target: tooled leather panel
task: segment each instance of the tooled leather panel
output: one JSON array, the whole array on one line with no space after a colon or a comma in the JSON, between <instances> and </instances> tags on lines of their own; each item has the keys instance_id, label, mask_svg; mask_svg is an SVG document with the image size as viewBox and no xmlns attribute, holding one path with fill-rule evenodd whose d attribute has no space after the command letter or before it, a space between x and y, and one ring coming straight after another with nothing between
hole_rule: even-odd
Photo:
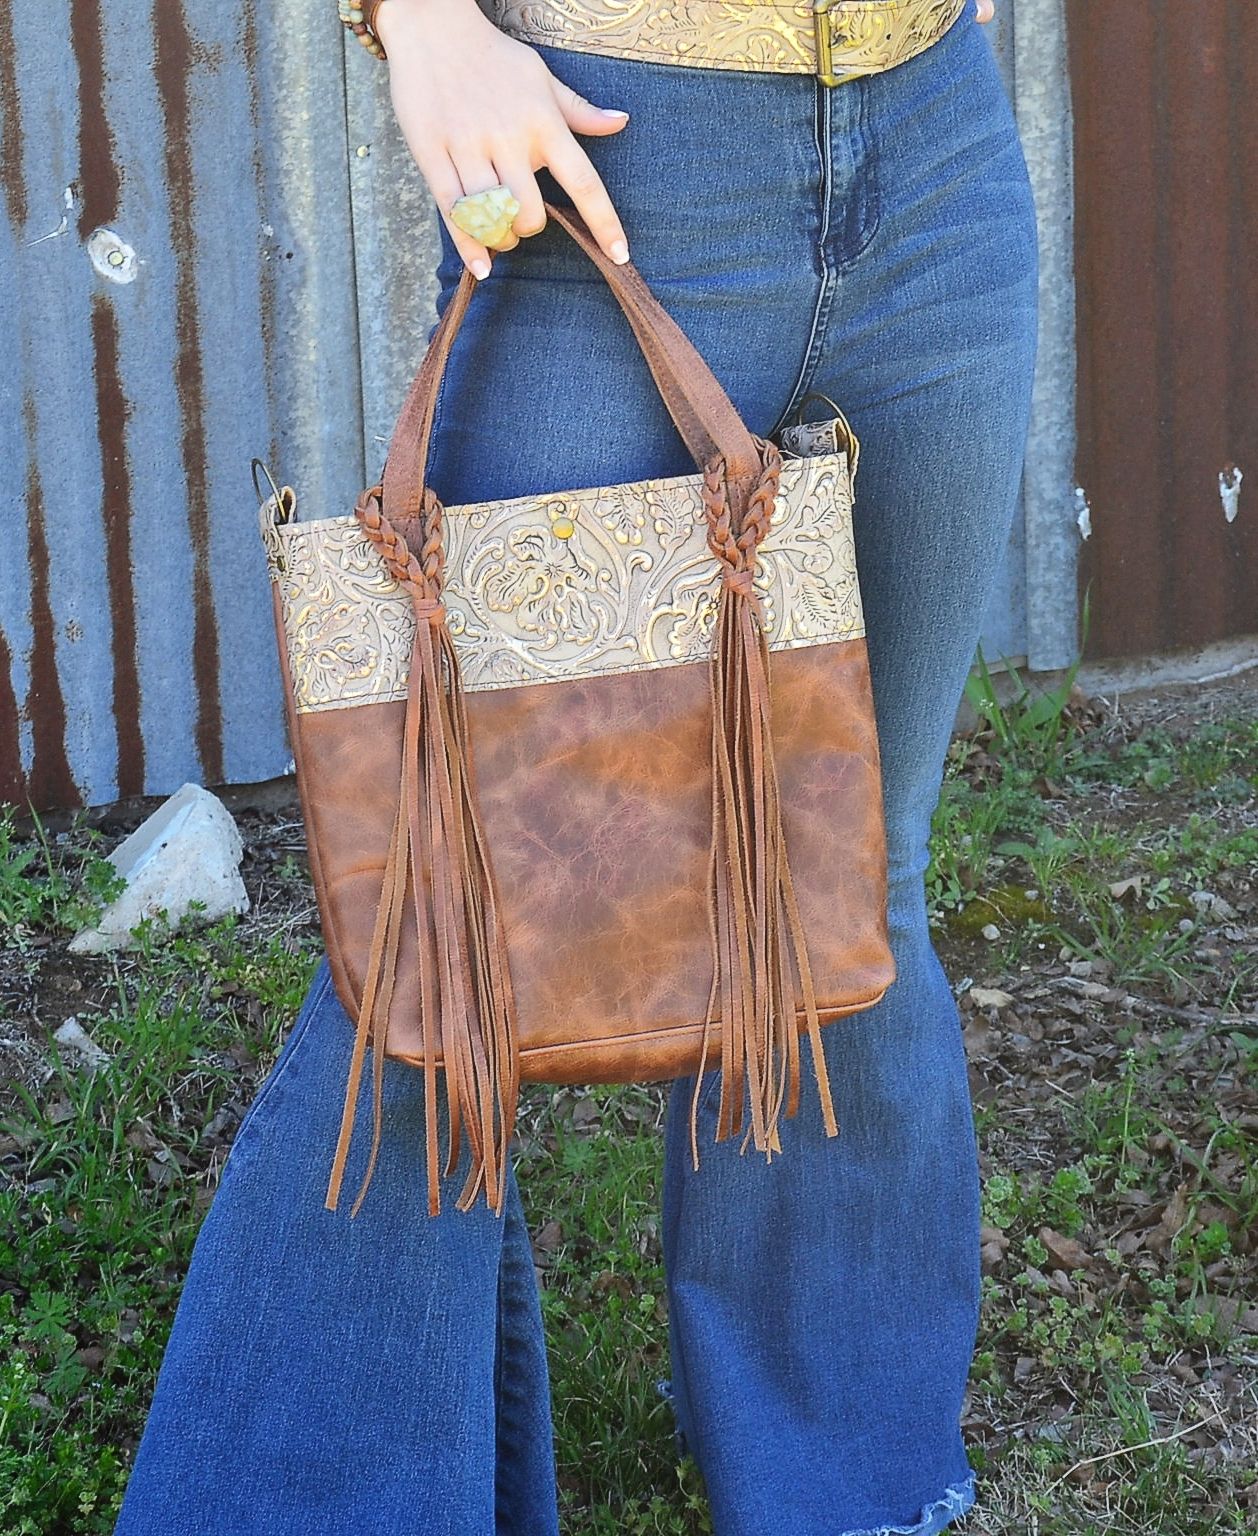
<instances>
[{"instance_id":1,"label":"tooled leather panel","mask_svg":"<svg viewBox=\"0 0 1258 1536\"><path fill-rule=\"evenodd\" d=\"M710 708L707 665L693 664L612 677L477 693L467 698L478 800L503 912L516 997L524 1075L550 1081L559 1058L568 1081L667 1076L693 1067L712 974L706 894L710 821ZM774 654L774 719L787 839L821 1010L868 1006L895 978L887 937L881 787L864 639ZM322 850L320 910L338 936L333 972L342 1005L355 1017L362 979L355 968L368 951L400 773L401 702L300 714L303 806ZM389 1035L389 1053L423 1059L417 1018L414 938L404 930ZM635 1049L615 1037L660 1029L684 1032L676 1044L645 1040ZM576 1032L590 1036L590 1050L558 1049Z\"/></svg>"},{"instance_id":2,"label":"tooled leather panel","mask_svg":"<svg viewBox=\"0 0 1258 1536\"><path fill-rule=\"evenodd\" d=\"M676 665L710 655L721 574L709 548L699 475L692 474L551 494L453 506L445 509L446 577L444 595L466 692ZM414 630L412 605L353 515L277 524L265 506L260 520L270 573L280 593L296 709L300 713L405 699ZM757 581L770 647L776 651L864 634L851 516L856 451L816 451L835 439L833 422L810 425L809 456L784 462L772 526L758 552Z\"/></svg>"}]
</instances>

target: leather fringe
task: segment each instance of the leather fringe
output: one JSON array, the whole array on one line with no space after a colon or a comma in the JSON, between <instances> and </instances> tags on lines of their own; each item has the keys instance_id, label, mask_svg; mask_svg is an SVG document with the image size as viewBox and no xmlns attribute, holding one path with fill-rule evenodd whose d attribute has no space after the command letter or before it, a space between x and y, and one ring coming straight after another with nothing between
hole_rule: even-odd
<instances>
[{"instance_id":1,"label":"leather fringe","mask_svg":"<svg viewBox=\"0 0 1258 1536\"><path fill-rule=\"evenodd\" d=\"M769 528L781 467L781 454L773 442L757 438L763 469L737 533L732 528L724 464L718 459L706 468L702 487L710 546L723 571L710 675L712 703L712 840L709 867L709 907L713 952L713 978L690 1115L692 1162L698 1168L697 1111L714 1018L720 1019L721 1091L715 1140L720 1141L743 1129L744 1103L749 1103L750 1119L741 1150L751 1141L770 1158L780 1150L779 1119L797 1113L801 1054L795 984L798 980L827 1136L838 1135L820 1032L814 986L786 850L772 737L769 651L755 581L757 550Z\"/></svg>"},{"instance_id":2,"label":"leather fringe","mask_svg":"<svg viewBox=\"0 0 1258 1536\"><path fill-rule=\"evenodd\" d=\"M438 1050L443 1059L449 1120L445 1176L458 1165L462 1135L468 1139L471 1167L456 1206L467 1211L482 1191L494 1214L501 1214L519 1090L518 1039L504 937L482 832L475 811L470 774L467 720L458 662L441 599L444 568L441 502L426 489L421 510L422 547L419 559L381 511L381 485L365 491L354 508L360 524L412 601L416 621L404 717L401 783L359 1010L342 1119L325 1205L337 1209L368 1045L373 1053L373 1135L368 1164L350 1215L356 1216L375 1168L382 1132L383 1073L387 1025L403 921L415 923L423 1028L429 1213L440 1212L436 1075Z\"/></svg>"},{"instance_id":3,"label":"leather fringe","mask_svg":"<svg viewBox=\"0 0 1258 1536\"><path fill-rule=\"evenodd\" d=\"M337 1209L367 1049L373 1053L373 1135L368 1163L350 1215L357 1215L375 1168L382 1135L383 1072L387 1025L403 921L415 922L423 1028L429 1213L440 1214L436 1058L440 1049L446 1080L449 1128L445 1176L458 1165L462 1135L469 1142L470 1170L456 1205L467 1211L482 1191L491 1210L501 1215L520 1083L518 1036L502 925L470 779L467 718L458 662L442 602L442 504L426 489L421 514L423 542L420 558L383 515L378 484L363 493L354 509L361 525L413 602L416 621L404 718L401 781L359 1011L343 1112L325 1205ZM716 1141L743 1131L745 1107L751 1112L742 1147L780 1153L779 1119L798 1112L800 1071L799 1008L802 1003L826 1134L838 1135L805 936L787 857L772 736L769 652L755 580L758 548L768 530L782 465L776 444L757 437L763 467L737 534L732 527L724 464L717 459L705 469L702 487L710 547L723 569L710 673L712 709L712 825L708 897L714 971L689 1121L693 1164L698 1169L697 1114L713 1028L719 1018L721 1075Z\"/></svg>"}]
</instances>

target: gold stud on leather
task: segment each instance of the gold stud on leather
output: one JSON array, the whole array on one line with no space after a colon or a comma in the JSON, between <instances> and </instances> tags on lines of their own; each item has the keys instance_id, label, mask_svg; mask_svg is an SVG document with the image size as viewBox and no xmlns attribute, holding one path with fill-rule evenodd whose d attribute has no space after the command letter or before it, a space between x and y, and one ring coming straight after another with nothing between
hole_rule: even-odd
<instances>
[{"instance_id":1,"label":"gold stud on leather","mask_svg":"<svg viewBox=\"0 0 1258 1536\"><path fill-rule=\"evenodd\" d=\"M576 529L575 519L565 501L557 500L547 508L553 535L558 539L567 540L574 536Z\"/></svg>"}]
</instances>

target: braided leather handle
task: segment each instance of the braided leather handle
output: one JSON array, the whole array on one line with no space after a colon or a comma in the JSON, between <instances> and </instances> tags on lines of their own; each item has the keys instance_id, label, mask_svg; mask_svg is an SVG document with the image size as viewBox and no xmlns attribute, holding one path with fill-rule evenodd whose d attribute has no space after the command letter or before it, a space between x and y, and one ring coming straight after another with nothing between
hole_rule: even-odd
<instances>
[{"instance_id":1,"label":"braided leather handle","mask_svg":"<svg viewBox=\"0 0 1258 1536\"><path fill-rule=\"evenodd\" d=\"M730 495L738 514L760 480L762 465L757 443L702 356L654 296L631 262L617 265L604 253L578 212L546 202L547 216L566 230L602 273L626 316L664 402L699 470L705 470L718 458L723 461ZM429 447L437 396L450 350L478 281L466 268L442 315L398 417L385 462L382 495L383 512L390 520L416 516L424 503Z\"/></svg>"}]
</instances>

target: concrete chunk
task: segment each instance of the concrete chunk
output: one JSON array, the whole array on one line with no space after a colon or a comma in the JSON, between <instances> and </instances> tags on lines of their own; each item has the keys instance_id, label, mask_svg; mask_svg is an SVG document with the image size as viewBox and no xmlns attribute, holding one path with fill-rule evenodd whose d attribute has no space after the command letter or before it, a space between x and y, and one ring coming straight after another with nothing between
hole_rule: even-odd
<instances>
[{"instance_id":1,"label":"concrete chunk","mask_svg":"<svg viewBox=\"0 0 1258 1536\"><path fill-rule=\"evenodd\" d=\"M244 848L234 819L218 798L198 785L186 782L108 856L128 885L104 911L97 926L81 929L69 942L71 952L97 952L133 946L132 930L146 917L154 917L164 909L172 928L184 920L194 899L206 903L201 918L208 923L230 912L245 912L250 904L239 870Z\"/></svg>"}]
</instances>

